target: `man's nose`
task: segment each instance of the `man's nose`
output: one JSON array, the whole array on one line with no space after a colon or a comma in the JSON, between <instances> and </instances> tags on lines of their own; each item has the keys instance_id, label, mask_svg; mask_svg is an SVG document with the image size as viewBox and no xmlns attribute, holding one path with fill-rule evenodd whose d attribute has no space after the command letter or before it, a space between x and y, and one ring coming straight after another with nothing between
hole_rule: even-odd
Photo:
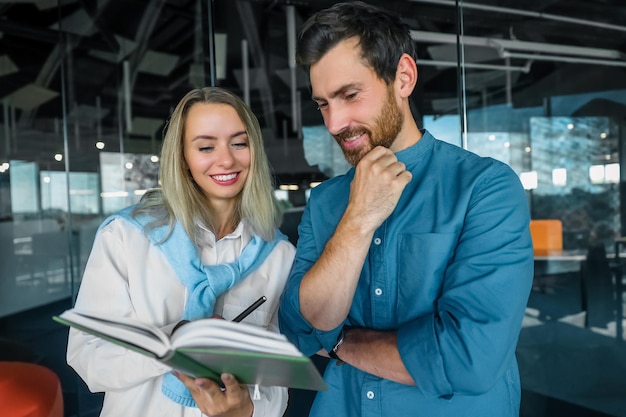
<instances>
[{"instance_id":1,"label":"man's nose","mask_svg":"<svg viewBox=\"0 0 626 417\"><path fill-rule=\"evenodd\" d=\"M332 135L336 135L344 131L348 128L350 124L350 120L348 112L345 106L336 105L332 106L329 104L325 115L324 116L324 120L328 130Z\"/></svg>"}]
</instances>

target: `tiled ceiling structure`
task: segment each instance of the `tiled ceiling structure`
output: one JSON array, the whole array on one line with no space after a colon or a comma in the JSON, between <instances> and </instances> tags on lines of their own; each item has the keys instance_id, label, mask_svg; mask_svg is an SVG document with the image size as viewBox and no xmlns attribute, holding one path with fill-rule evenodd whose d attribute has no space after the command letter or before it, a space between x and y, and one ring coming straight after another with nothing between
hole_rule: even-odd
<instances>
[{"instance_id":1,"label":"tiled ceiling structure","mask_svg":"<svg viewBox=\"0 0 626 417\"><path fill-rule=\"evenodd\" d=\"M305 72L293 68L292 36L311 13L336 2L321 0L39 0L0 1L0 93L2 130L15 138L0 145L0 159L40 160L59 147L60 132L68 131L69 154L74 154L72 170L93 170L93 136L118 138L128 134L127 152L155 151L166 117L179 98L193 86L214 83L246 96L265 129L270 149L301 148L294 126L320 124L321 118L310 99ZM626 86L626 7L622 0L485 0L461 1L463 19L460 23L455 0L387 0L369 2L399 13L411 27L418 46L420 78L414 101L417 116L458 113L457 59L462 58L467 63L465 85L469 106L507 102L520 107L541 105L545 97ZM614 109L611 103L590 103L580 114L616 112L624 118L624 108ZM302 156L291 159L282 169L307 171ZM465 48L458 50L456 31L462 25ZM204 42L203 32L214 31L214 44Z\"/></svg>"}]
</instances>

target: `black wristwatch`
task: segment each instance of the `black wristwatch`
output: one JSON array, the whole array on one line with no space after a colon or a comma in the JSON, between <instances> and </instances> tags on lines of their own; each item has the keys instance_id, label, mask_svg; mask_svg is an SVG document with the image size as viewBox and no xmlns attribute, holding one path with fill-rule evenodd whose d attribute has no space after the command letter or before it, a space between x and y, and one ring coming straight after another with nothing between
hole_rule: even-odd
<instances>
[{"instance_id":1,"label":"black wristwatch","mask_svg":"<svg viewBox=\"0 0 626 417\"><path fill-rule=\"evenodd\" d=\"M341 331L339 335L336 343L333 347L328 353L330 358L334 359L337 361L336 365L341 365L345 363L338 357L337 352L337 351L341 345L344 341L345 335L347 331L347 326L344 326Z\"/></svg>"}]
</instances>

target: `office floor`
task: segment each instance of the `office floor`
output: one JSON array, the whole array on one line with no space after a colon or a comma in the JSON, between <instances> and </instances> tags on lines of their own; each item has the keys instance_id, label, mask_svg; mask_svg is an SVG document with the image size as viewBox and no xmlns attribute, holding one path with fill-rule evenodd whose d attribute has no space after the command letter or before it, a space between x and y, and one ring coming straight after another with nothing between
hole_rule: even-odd
<instances>
[{"instance_id":1,"label":"office floor","mask_svg":"<svg viewBox=\"0 0 626 417\"><path fill-rule=\"evenodd\" d=\"M521 417L597 417L626 416L626 343L611 336L611 326L591 330L584 325L584 315L580 316L580 286L576 277L566 275L554 279L543 288L534 290L531 296L524 329L521 334L517 353L520 364L523 385ZM66 417L97 417L102 395L90 393L65 362L65 349L67 329L50 318L70 307L71 299L64 299L37 308L0 319L0 338L8 339L21 344L32 353L36 361L49 367L59 375L64 392ZM305 417L313 397L312 392L298 391L292 394L292 401L288 410L288 417Z\"/></svg>"}]
</instances>

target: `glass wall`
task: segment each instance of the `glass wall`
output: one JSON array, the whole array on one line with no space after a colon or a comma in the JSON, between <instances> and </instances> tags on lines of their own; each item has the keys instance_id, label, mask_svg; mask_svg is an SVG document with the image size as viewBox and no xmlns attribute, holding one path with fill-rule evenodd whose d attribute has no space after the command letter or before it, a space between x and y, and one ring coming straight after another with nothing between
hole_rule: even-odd
<instances>
[{"instance_id":1,"label":"glass wall","mask_svg":"<svg viewBox=\"0 0 626 417\"><path fill-rule=\"evenodd\" d=\"M101 397L90 392L64 363L65 333L49 317L71 306L99 223L109 214L138 201L145 190L158 185L159 150L164 127L175 104L191 87L218 85L237 92L258 115L275 178L276 194L287 209L283 229L292 240L310 187L349 168L310 98L307 75L295 65L294 38L306 17L334 1L317 2L201 0L118 1L39 1L0 2L0 251L0 340L15 339L61 376L67 416L90 416L98 414ZM625 361L622 276L624 217L622 164L626 115L626 11L619 1L533 0L523 6L513 1L404 0L371 2L404 16L418 47L419 84L411 100L418 123L440 139L507 163L518 173L527 193L535 247L535 278L517 351L523 382L522 416L626 416ZM303 416L313 395L294 391L289 413Z\"/></svg>"},{"instance_id":2,"label":"glass wall","mask_svg":"<svg viewBox=\"0 0 626 417\"><path fill-rule=\"evenodd\" d=\"M626 29L611 13L615 11L623 16L623 8L591 2L566 8L564 3L530 10L514 2L498 2L498 7L482 2L460 2L461 23L460 28L461 86L459 118L466 147L471 151L506 162L518 173L526 190L532 217L531 230L535 247L535 279L517 349L523 388L522 415L626 415L626 388L622 385L626 355L623 327L624 309L622 247L615 247L623 233L624 213L620 191L626 112L624 44L626 40ZM496 32L489 22L506 22L509 35ZM480 68L476 65L487 64L493 67Z\"/></svg>"}]
</instances>

